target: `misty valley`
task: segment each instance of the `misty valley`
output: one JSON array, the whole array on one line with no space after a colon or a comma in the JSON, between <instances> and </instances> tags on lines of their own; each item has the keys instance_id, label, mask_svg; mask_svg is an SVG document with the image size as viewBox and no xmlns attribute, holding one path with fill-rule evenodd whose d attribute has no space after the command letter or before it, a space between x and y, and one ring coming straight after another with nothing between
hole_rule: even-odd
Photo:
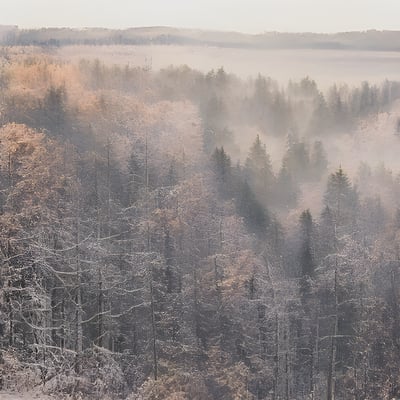
<instances>
[{"instance_id":1,"label":"misty valley","mask_svg":"<svg viewBox=\"0 0 400 400\"><path fill-rule=\"evenodd\" d=\"M115 43L57 42L40 42L33 30L9 37L0 50L0 399L17 392L44 399L214 400L400 399L400 81L386 79L384 61L377 63L373 81L342 80L321 82L310 74L286 78L270 76L267 65L254 64L250 75L238 72L229 62L205 71L204 65L172 63L155 68L149 60L162 48L218 52L218 43L182 43L173 36L160 36L169 43L132 43L150 55L146 62L139 62L133 53L120 54L122 37ZM313 71L324 70L317 56ZM231 54L247 54L231 45ZM375 49L360 49L372 57Z\"/></svg>"}]
</instances>

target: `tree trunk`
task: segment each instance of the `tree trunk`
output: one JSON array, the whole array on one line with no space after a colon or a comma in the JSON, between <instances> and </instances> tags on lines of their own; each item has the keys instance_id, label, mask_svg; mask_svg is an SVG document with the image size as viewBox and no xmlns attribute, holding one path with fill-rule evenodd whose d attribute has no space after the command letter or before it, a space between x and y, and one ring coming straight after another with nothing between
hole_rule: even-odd
<instances>
[{"instance_id":1,"label":"tree trunk","mask_svg":"<svg viewBox=\"0 0 400 400\"><path fill-rule=\"evenodd\" d=\"M97 321L97 345L100 347L104 346L103 345L103 324L104 326L103 319L103 313L104 309L103 298L103 278L100 266L98 269L98 295L97 314L98 312Z\"/></svg>"},{"instance_id":2,"label":"tree trunk","mask_svg":"<svg viewBox=\"0 0 400 400\"><path fill-rule=\"evenodd\" d=\"M80 243L80 227L79 214L77 217L77 223L76 246L76 282L77 286L76 297L76 342L75 349L78 355L83 351L83 340L82 317L82 301L81 272L80 251L79 247Z\"/></svg>"},{"instance_id":3,"label":"tree trunk","mask_svg":"<svg viewBox=\"0 0 400 400\"><path fill-rule=\"evenodd\" d=\"M336 257L335 276L334 286L335 306L335 318L333 330L333 333L331 337L330 360L328 375L327 390L327 400L335 400L335 375L336 353L337 349L336 344L336 339L338 331L338 308L337 285L337 259Z\"/></svg>"},{"instance_id":4,"label":"tree trunk","mask_svg":"<svg viewBox=\"0 0 400 400\"><path fill-rule=\"evenodd\" d=\"M155 318L154 302L152 276L150 276L150 281L151 313L151 320L152 336L153 358L153 364L154 380L158 380L158 367L157 346L157 336Z\"/></svg>"},{"instance_id":5,"label":"tree trunk","mask_svg":"<svg viewBox=\"0 0 400 400\"><path fill-rule=\"evenodd\" d=\"M276 311L275 318L275 346L274 367L274 372L273 393L273 400L276 400L278 395L279 373L279 319L278 314Z\"/></svg>"}]
</instances>

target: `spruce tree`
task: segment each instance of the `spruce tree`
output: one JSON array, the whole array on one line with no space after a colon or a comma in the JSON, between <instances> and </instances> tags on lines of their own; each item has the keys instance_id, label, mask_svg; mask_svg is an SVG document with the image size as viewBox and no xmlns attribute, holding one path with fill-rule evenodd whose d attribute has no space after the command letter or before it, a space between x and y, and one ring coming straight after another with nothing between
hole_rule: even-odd
<instances>
[{"instance_id":1,"label":"spruce tree","mask_svg":"<svg viewBox=\"0 0 400 400\"><path fill-rule=\"evenodd\" d=\"M351 184L350 180L341 167L336 172L331 174L328 179L327 188L324 201L325 201L325 205L329 207L333 215L337 227L352 226L355 220L357 214L358 204L358 197L356 189Z\"/></svg>"},{"instance_id":2,"label":"spruce tree","mask_svg":"<svg viewBox=\"0 0 400 400\"><path fill-rule=\"evenodd\" d=\"M266 151L266 146L261 141L258 134L255 141L251 147L245 165L245 173L248 180L249 184L262 204L267 204L271 197L272 188L275 180L272 168L270 157Z\"/></svg>"}]
</instances>

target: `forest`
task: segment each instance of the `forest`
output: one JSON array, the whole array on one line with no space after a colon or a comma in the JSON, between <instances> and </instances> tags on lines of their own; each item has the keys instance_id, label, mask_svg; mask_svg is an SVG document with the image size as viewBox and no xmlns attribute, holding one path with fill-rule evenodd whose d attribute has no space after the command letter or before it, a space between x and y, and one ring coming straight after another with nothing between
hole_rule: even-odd
<instances>
[{"instance_id":1,"label":"forest","mask_svg":"<svg viewBox=\"0 0 400 400\"><path fill-rule=\"evenodd\" d=\"M400 145L400 82L386 80L379 84L365 82L355 87L341 82L322 90L310 76L284 85L263 74L245 80L221 68L204 73L187 66L175 66L155 71L149 66L107 65L99 59L74 62L61 60L41 47L1 47L0 66L0 391L21 392L35 390L58 399L217 400L400 399L400 166L394 160ZM370 152L362 152L365 140L370 144Z\"/></svg>"}]
</instances>

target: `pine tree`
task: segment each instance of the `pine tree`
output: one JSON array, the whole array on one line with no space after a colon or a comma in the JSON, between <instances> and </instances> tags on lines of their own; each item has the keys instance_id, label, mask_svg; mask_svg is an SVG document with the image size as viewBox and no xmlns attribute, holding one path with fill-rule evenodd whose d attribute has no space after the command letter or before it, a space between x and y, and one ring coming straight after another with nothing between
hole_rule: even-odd
<instances>
[{"instance_id":1,"label":"pine tree","mask_svg":"<svg viewBox=\"0 0 400 400\"><path fill-rule=\"evenodd\" d=\"M302 181L307 180L310 176L310 159L309 154L308 147L305 142L300 141L292 140L288 143L288 147L283 159L283 163L286 167L289 173L293 176L296 181Z\"/></svg>"},{"instance_id":2,"label":"pine tree","mask_svg":"<svg viewBox=\"0 0 400 400\"><path fill-rule=\"evenodd\" d=\"M267 153L265 144L262 143L258 134L256 139L251 147L245 163L245 174L251 187L259 200L263 204L268 204L268 202L271 198L271 194L275 179L272 168L270 157Z\"/></svg>"},{"instance_id":3,"label":"pine tree","mask_svg":"<svg viewBox=\"0 0 400 400\"><path fill-rule=\"evenodd\" d=\"M211 159L212 163L212 167L216 177L218 183L224 192L227 190L232 176L231 165L231 160L229 156L225 151L223 147L215 149Z\"/></svg>"},{"instance_id":4,"label":"pine tree","mask_svg":"<svg viewBox=\"0 0 400 400\"><path fill-rule=\"evenodd\" d=\"M314 135L319 135L327 133L331 128L330 124L329 111L325 98L322 93L319 92L315 98L314 109L311 118L309 128L310 133Z\"/></svg>"},{"instance_id":5,"label":"pine tree","mask_svg":"<svg viewBox=\"0 0 400 400\"><path fill-rule=\"evenodd\" d=\"M358 209L358 197L356 189L351 184L350 180L341 167L337 171L329 176L324 200L325 204L331 211L337 227L350 226L354 226Z\"/></svg>"}]
</instances>

